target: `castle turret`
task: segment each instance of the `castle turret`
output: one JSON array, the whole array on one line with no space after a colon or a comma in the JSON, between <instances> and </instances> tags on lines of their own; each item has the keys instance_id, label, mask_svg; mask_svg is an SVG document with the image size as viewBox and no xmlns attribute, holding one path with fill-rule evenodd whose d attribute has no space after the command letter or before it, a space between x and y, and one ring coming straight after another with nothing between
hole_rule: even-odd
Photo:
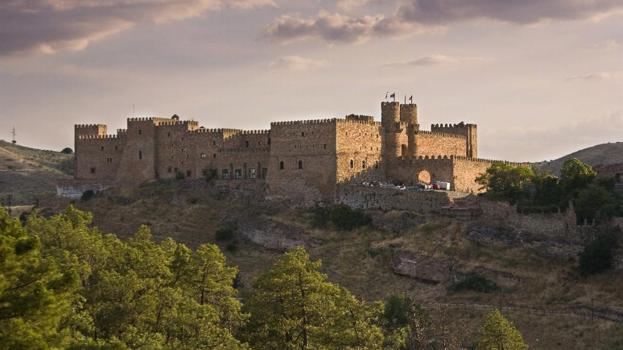
<instances>
[{"instance_id":1,"label":"castle turret","mask_svg":"<svg viewBox=\"0 0 623 350\"><path fill-rule=\"evenodd\" d=\"M382 157L386 163L396 158L401 156L403 152L401 138L403 131L400 119L400 102L382 102L382 124L384 132L383 148Z\"/></svg>"},{"instance_id":2,"label":"castle turret","mask_svg":"<svg viewBox=\"0 0 623 350\"><path fill-rule=\"evenodd\" d=\"M413 103L409 104L404 104L400 106L400 120L401 122L413 125L418 125L417 105Z\"/></svg>"}]
</instances>

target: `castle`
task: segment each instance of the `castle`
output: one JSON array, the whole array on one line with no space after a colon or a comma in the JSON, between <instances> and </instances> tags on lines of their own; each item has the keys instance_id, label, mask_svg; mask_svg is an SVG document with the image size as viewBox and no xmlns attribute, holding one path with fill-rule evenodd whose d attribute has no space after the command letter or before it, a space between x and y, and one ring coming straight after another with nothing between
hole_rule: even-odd
<instances>
[{"instance_id":1,"label":"castle","mask_svg":"<svg viewBox=\"0 0 623 350\"><path fill-rule=\"evenodd\" d=\"M264 184L268 193L310 203L321 201L330 202L335 200L341 184L351 184L369 181L388 181L409 184L420 182L442 181L450 183L452 191L477 192L481 189L474 179L494 162L477 158L477 126L473 124L433 124L430 131L421 130L418 118L417 105L386 101L381 104L381 122L376 122L372 116L349 115L344 118L278 122L272 122L268 130L209 129L199 126L196 121L183 121L176 115L170 118L128 118L127 129L119 129L115 135L108 135L106 125L75 125L75 179L84 182L124 185L135 185L152 180L177 178L198 179L208 174L225 183L248 181Z\"/></svg>"}]
</instances>

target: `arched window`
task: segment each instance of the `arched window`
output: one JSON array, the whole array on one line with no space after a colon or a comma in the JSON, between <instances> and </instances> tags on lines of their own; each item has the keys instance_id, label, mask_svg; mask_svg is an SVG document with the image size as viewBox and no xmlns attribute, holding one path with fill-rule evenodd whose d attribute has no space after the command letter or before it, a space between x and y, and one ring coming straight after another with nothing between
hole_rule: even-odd
<instances>
[{"instance_id":1,"label":"arched window","mask_svg":"<svg viewBox=\"0 0 623 350\"><path fill-rule=\"evenodd\" d=\"M298 168L299 170L303 169L303 162L304 161L300 160L298 162Z\"/></svg>"},{"instance_id":2,"label":"arched window","mask_svg":"<svg viewBox=\"0 0 623 350\"><path fill-rule=\"evenodd\" d=\"M366 166L366 161L364 161L366 160L362 161L362 169L366 169L367 165Z\"/></svg>"},{"instance_id":3,"label":"arched window","mask_svg":"<svg viewBox=\"0 0 623 350\"><path fill-rule=\"evenodd\" d=\"M284 162L282 161L280 161L279 165L279 169L282 170L284 169Z\"/></svg>"}]
</instances>

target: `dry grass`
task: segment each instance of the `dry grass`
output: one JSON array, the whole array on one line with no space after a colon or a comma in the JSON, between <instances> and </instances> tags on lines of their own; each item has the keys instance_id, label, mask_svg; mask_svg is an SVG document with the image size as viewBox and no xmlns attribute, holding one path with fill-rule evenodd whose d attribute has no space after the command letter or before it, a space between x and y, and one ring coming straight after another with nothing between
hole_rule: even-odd
<instances>
[{"instance_id":1,"label":"dry grass","mask_svg":"<svg viewBox=\"0 0 623 350\"><path fill-rule=\"evenodd\" d=\"M156 239L171 237L193 246L206 242L214 242L214 233L223 220L242 221L260 217L291 227L293 231L302 232L311 255L323 262L323 270L332 281L342 284L356 294L368 300L384 299L393 294L407 294L428 308L438 317L445 317L447 326L466 341L474 338L485 313L497 306L502 307L503 313L517 325L533 349L598 349L600 344L615 336L617 331L613 322L583 318L571 312L559 313L561 304L571 305L576 304L615 307L623 305L622 276L617 272L582 280L573 273L574 261L543 258L531 250L476 245L466 239L466 227L448 219L429 218L425 224L413 227L399 234L367 228L344 232L311 228L309 212L296 209L277 209L266 204L235 200L220 200L212 197L203 182L191 183L171 182L143 186L134 193L109 193L86 202L78 203L79 207L93 212L96 224L105 232L114 232L122 236L130 235L142 224L149 224ZM473 292L447 293L447 284L426 284L393 274L390 264L391 249L407 250L450 261L461 269L484 268L510 274L519 280L516 286L485 294ZM253 282L272 262L281 253L268 250L238 238L238 250L234 252L225 251L226 243L219 243L231 264L239 267L243 284L241 295L245 296Z\"/></svg>"}]
</instances>

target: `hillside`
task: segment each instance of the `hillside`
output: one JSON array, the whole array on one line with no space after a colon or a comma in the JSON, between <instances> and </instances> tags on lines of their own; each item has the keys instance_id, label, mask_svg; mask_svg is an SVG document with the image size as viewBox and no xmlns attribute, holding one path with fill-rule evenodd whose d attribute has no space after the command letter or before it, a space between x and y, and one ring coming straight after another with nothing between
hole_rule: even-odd
<instances>
[{"instance_id":1,"label":"hillside","mask_svg":"<svg viewBox=\"0 0 623 350\"><path fill-rule=\"evenodd\" d=\"M73 169L73 155L64 154L59 152L35 149L13 144L0 139L0 199L3 203L7 201L7 196L12 195L12 204L32 204L38 198L55 193L55 185L58 180L69 178Z\"/></svg>"},{"instance_id":2,"label":"hillside","mask_svg":"<svg viewBox=\"0 0 623 350\"><path fill-rule=\"evenodd\" d=\"M623 163L623 142L617 142L615 143L608 143L597 145L574 152L552 161L538 163L538 167L558 175L563 164L567 159L576 158L584 162L593 166L600 165L605 165Z\"/></svg>"},{"instance_id":3,"label":"hillside","mask_svg":"<svg viewBox=\"0 0 623 350\"><path fill-rule=\"evenodd\" d=\"M127 237L132 234L143 224L149 226L157 240L170 237L195 247L204 242L218 242L230 262L240 268L243 299L256 277L265 270L278 255L290 246L303 244L313 257L321 260L330 280L342 284L359 296L369 300L384 299L393 294L407 294L423 305L435 319L465 341L475 338L484 313L498 307L518 326L532 349L598 349L619 335L618 322L623 322L621 285L623 276L619 270L585 279L575 274L576 255L551 254L538 245L524 244L524 241L546 241L545 246L563 251L575 244L564 237L544 238L519 232L521 243L509 243L509 238L516 234L509 229L485 222L460 220L395 211L368 211L374 220L374 225L347 232L312 227L310 210L295 209L286 204L266 202L254 197L224 192L201 181L191 182L171 181L147 184L132 192L107 192L85 202L77 202L78 208L94 213L95 224L104 231ZM472 291L452 292L450 288L457 281L472 273L484 276L500 288L488 293ZM225 224L236 226L233 239L217 241L214 233ZM68 202L55 200L46 204L60 211ZM424 262L415 270L402 266L414 262Z\"/></svg>"}]
</instances>

